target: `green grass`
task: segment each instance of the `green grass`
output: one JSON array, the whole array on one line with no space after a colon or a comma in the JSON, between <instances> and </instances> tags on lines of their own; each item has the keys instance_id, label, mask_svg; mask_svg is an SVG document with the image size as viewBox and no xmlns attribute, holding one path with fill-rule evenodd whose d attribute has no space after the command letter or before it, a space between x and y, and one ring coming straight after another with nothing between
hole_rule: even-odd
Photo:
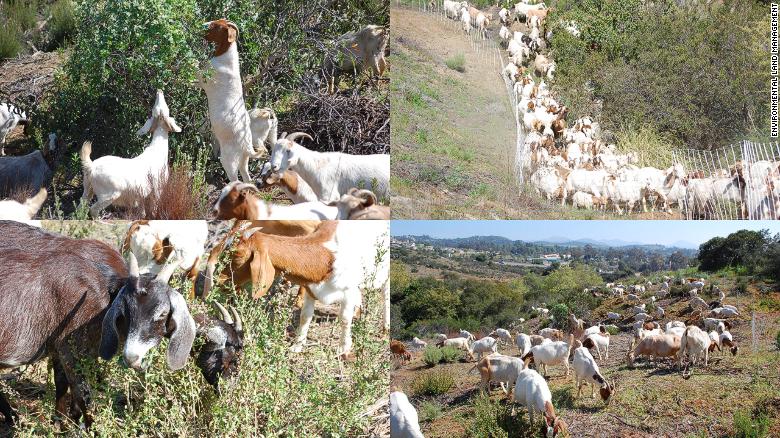
<instances>
[{"instance_id":1,"label":"green grass","mask_svg":"<svg viewBox=\"0 0 780 438\"><path fill-rule=\"evenodd\" d=\"M37 1L17 0L7 0L3 2L2 9L2 13L7 21L16 23L19 27L21 31L25 31L33 27L36 23Z\"/></svg>"},{"instance_id":2,"label":"green grass","mask_svg":"<svg viewBox=\"0 0 780 438\"><path fill-rule=\"evenodd\" d=\"M429 422L441 417L442 413L442 405L435 401L424 401L419 408L419 420L422 422Z\"/></svg>"},{"instance_id":3,"label":"green grass","mask_svg":"<svg viewBox=\"0 0 780 438\"><path fill-rule=\"evenodd\" d=\"M466 71L465 62L465 56L461 53L448 58L445 62L448 68L463 73Z\"/></svg>"},{"instance_id":4,"label":"green grass","mask_svg":"<svg viewBox=\"0 0 780 438\"><path fill-rule=\"evenodd\" d=\"M49 25L49 38L53 43L58 45L72 38L76 30L75 6L72 0L59 0L50 7L51 19Z\"/></svg>"},{"instance_id":5,"label":"green grass","mask_svg":"<svg viewBox=\"0 0 780 438\"><path fill-rule=\"evenodd\" d=\"M19 32L18 27L15 22L8 21L0 25L0 60L14 57L21 51L21 44L19 40Z\"/></svg>"},{"instance_id":6,"label":"green grass","mask_svg":"<svg viewBox=\"0 0 780 438\"><path fill-rule=\"evenodd\" d=\"M766 413L760 412L753 415L748 411L738 411L733 415L734 431L734 438L762 438L768 436L769 424L769 418Z\"/></svg>"},{"instance_id":7,"label":"green grass","mask_svg":"<svg viewBox=\"0 0 780 438\"><path fill-rule=\"evenodd\" d=\"M423 352L423 362L430 366L434 366L438 364L442 359L443 355L441 349L437 347L433 346L427 346Z\"/></svg>"},{"instance_id":8,"label":"green grass","mask_svg":"<svg viewBox=\"0 0 780 438\"><path fill-rule=\"evenodd\" d=\"M639 161L638 165L641 167L650 166L663 169L668 168L673 162L673 157L672 153L676 146L668 136L664 136L645 126L640 127L626 126L615 133L617 141L617 150L622 153L635 152L639 155Z\"/></svg>"}]
</instances>

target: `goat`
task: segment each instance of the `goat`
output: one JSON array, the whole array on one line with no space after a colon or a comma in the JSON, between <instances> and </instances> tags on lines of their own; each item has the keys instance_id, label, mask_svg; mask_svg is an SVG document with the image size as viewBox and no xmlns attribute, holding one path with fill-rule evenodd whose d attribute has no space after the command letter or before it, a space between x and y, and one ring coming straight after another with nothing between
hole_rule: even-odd
<instances>
[{"instance_id":1,"label":"goat","mask_svg":"<svg viewBox=\"0 0 780 438\"><path fill-rule=\"evenodd\" d=\"M547 370L547 365L552 365L563 364L566 370L565 377L569 376L569 366L568 359L571 351L574 345L574 335L570 335L569 342L557 341L539 345L532 347L528 353L521 357L526 365L533 363L537 363L541 364L545 375Z\"/></svg>"},{"instance_id":2,"label":"goat","mask_svg":"<svg viewBox=\"0 0 780 438\"><path fill-rule=\"evenodd\" d=\"M406 350L405 346L401 341L395 340L391 340L390 345L390 349L393 357L399 357L402 359L402 363L411 360L411 354Z\"/></svg>"},{"instance_id":3,"label":"goat","mask_svg":"<svg viewBox=\"0 0 780 438\"><path fill-rule=\"evenodd\" d=\"M524 369L518 373L518 377L515 386L514 401L525 405L528 410L531 427L533 427L535 412L542 412L545 420L545 436L549 438L557 436L560 434L567 435L567 424L556 415L555 410L552 404L552 397L547 382L536 370Z\"/></svg>"},{"instance_id":4,"label":"goat","mask_svg":"<svg viewBox=\"0 0 780 438\"><path fill-rule=\"evenodd\" d=\"M168 137L170 132L182 132L174 118L169 116L169 110L161 90L157 90L156 97L150 116L143 127L138 130L137 135L143 136L151 132L153 137L150 143L140 155L130 159L111 156L104 156L93 161L91 159L91 142L87 141L83 144L80 154L82 164L84 186L82 201L89 204L94 194L98 199L90 208L91 217L97 218L102 210L112 204L127 207L138 205L142 199L148 196L161 179L166 180L168 173Z\"/></svg>"},{"instance_id":5,"label":"goat","mask_svg":"<svg viewBox=\"0 0 780 438\"><path fill-rule=\"evenodd\" d=\"M348 193L342 195L338 202L335 203L338 209L338 219L361 220L390 220L390 207L377 204L377 198L371 191L363 189L351 188Z\"/></svg>"},{"instance_id":6,"label":"goat","mask_svg":"<svg viewBox=\"0 0 780 438\"><path fill-rule=\"evenodd\" d=\"M417 412L404 393L399 391L393 391L390 395L390 434L391 438L424 438L420 429Z\"/></svg>"},{"instance_id":7,"label":"goat","mask_svg":"<svg viewBox=\"0 0 780 438\"><path fill-rule=\"evenodd\" d=\"M0 157L0 198L8 198L14 196L23 191L27 193L27 196L32 196L48 185L57 164L66 151L66 145L62 140L57 138L56 134L50 132L48 145L43 151L37 150L23 156L12 156Z\"/></svg>"},{"instance_id":8,"label":"goat","mask_svg":"<svg viewBox=\"0 0 780 438\"><path fill-rule=\"evenodd\" d=\"M521 357L528 353L532 347L531 340L530 336L526 334L522 333L518 333L515 340L517 346L519 351L519 356Z\"/></svg>"},{"instance_id":9,"label":"goat","mask_svg":"<svg viewBox=\"0 0 780 438\"><path fill-rule=\"evenodd\" d=\"M165 263L172 263L186 272L186 276L194 285L199 273L199 265L208 237L208 227L206 221L195 220L160 221L156 220L140 220L130 223L121 249L123 253L128 250L132 251L139 263L141 274L149 273L154 274L159 273ZM190 297L194 299L194 289L190 292Z\"/></svg>"},{"instance_id":10,"label":"goat","mask_svg":"<svg viewBox=\"0 0 780 438\"><path fill-rule=\"evenodd\" d=\"M338 200L341 195L356 187L364 187L370 189L381 199L387 198L389 194L390 154L352 155L339 152L317 152L308 149L293 141L300 136L312 138L304 133L293 133L288 135L283 134L281 138L274 144L271 156L271 167L274 172L281 172L291 169L299 174L313 189L319 200L327 203Z\"/></svg>"},{"instance_id":11,"label":"goat","mask_svg":"<svg viewBox=\"0 0 780 438\"><path fill-rule=\"evenodd\" d=\"M71 418L76 422L83 415L86 427L93 422L88 412L89 389L75 363L80 357L96 357L102 317L112 298L122 286L127 276L127 271L121 257L114 249L99 241L73 239L46 232L32 226L10 221L0 221L0 292L0 368L13 367L33 363L47 356L51 358L55 377L55 412L64 418L68 411L66 395L70 387L72 394ZM0 393L0 411L12 425L18 417Z\"/></svg>"},{"instance_id":12,"label":"goat","mask_svg":"<svg viewBox=\"0 0 780 438\"><path fill-rule=\"evenodd\" d=\"M686 354L688 355L691 365L694 366L698 358L703 355L704 361L704 365L708 366L710 340L708 334L696 326L688 326L681 337L680 344L680 349L678 353L678 359L681 365Z\"/></svg>"},{"instance_id":13,"label":"goat","mask_svg":"<svg viewBox=\"0 0 780 438\"><path fill-rule=\"evenodd\" d=\"M478 369L481 377L481 385L483 390L489 391L489 383L492 381L498 381L507 398L512 390L512 386L515 384L519 373L524 367L523 363L519 358L515 357L493 354L495 355L489 355L483 358L469 370Z\"/></svg>"},{"instance_id":14,"label":"goat","mask_svg":"<svg viewBox=\"0 0 780 438\"><path fill-rule=\"evenodd\" d=\"M477 353L477 362L481 359L483 354L487 353L488 354L497 353L498 343L496 339L490 336L487 336L474 342L473 343L470 348L472 354Z\"/></svg>"},{"instance_id":15,"label":"goat","mask_svg":"<svg viewBox=\"0 0 780 438\"><path fill-rule=\"evenodd\" d=\"M354 72L358 73L369 70L378 77L383 75L387 65L384 55L389 37L389 33L387 28L375 25L369 25L356 32L349 32L339 37L335 42L336 49L327 55L322 66L323 75L327 83L327 90L329 94L335 93L341 75L348 72Z\"/></svg>"},{"instance_id":16,"label":"goat","mask_svg":"<svg viewBox=\"0 0 780 438\"><path fill-rule=\"evenodd\" d=\"M494 333L498 338L498 339L507 343L511 342L512 338L511 334L508 330L501 328L497 328L491 335L491 337Z\"/></svg>"},{"instance_id":17,"label":"goat","mask_svg":"<svg viewBox=\"0 0 780 438\"><path fill-rule=\"evenodd\" d=\"M274 186L279 187L294 204L318 200L317 196L312 189L296 172L289 170L282 172L272 172L270 162L265 162L262 168L260 179L258 183L259 188L264 188Z\"/></svg>"},{"instance_id":18,"label":"goat","mask_svg":"<svg viewBox=\"0 0 780 438\"><path fill-rule=\"evenodd\" d=\"M559 341L563 339L563 333L561 330L550 328L545 328L539 331L539 335L552 340L555 340Z\"/></svg>"},{"instance_id":19,"label":"goat","mask_svg":"<svg viewBox=\"0 0 780 438\"><path fill-rule=\"evenodd\" d=\"M605 352L604 359L608 360L609 345L610 341L610 336L608 332L602 333L596 333L588 335L583 342L583 346L589 349L596 348L599 359L600 361L602 358L601 350L603 349Z\"/></svg>"},{"instance_id":20,"label":"goat","mask_svg":"<svg viewBox=\"0 0 780 438\"><path fill-rule=\"evenodd\" d=\"M676 357L681 347L680 337L675 336L668 334L663 334L659 335L651 335L644 338L636 345L633 337L626 358L626 362L629 367L633 367L636 356L646 355L655 358L672 358Z\"/></svg>"},{"instance_id":21,"label":"goat","mask_svg":"<svg viewBox=\"0 0 780 438\"><path fill-rule=\"evenodd\" d=\"M21 125L25 127L25 134L27 134L31 122L26 113L13 105L9 103L2 103L0 106L0 156L5 156L5 145L8 134L17 126Z\"/></svg>"},{"instance_id":22,"label":"goat","mask_svg":"<svg viewBox=\"0 0 780 438\"><path fill-rule=\"evenodd\" d=\"M607 382L605 378L600 374L600 370L595 360L589 351L587 346L583 344L583 346L576 349L574 352L573 366L575 374L575 386L577 390L576 398L580 396L583 384L590 383L591 387L591 397L594 398L594 390L597 383L600 387L600 396L605 403L608 403L610 397L616 388Z\"/></svg>"},{"instance_id":23,"label":"goat","mask_svg":"<svg viewBox=\"0 0 780 438\"><path fill-rule=\"evenodd\" d=\"M214 318L206 314L198 314L193 316L196 326L196 336L205 339L204 345L200 349L195 363L200 369L205 380L219 393L219 378L230 378L237 374L244 345L244 335L242 319L234 307L230 306L230 313L219 303L213 302L220 314L220 318Z\"/></svg>"},{"instance_id":24,"label":"goat","mask_svg":"<svg viewBox=\"0 0 780 438\"><path fill-rule=\"evenodd\" d=\"M411 343L413 347L419 349L424 348L427 346L427 342L422 340L417 337L414 337Z\"/></svg>"},{"instance_id":25,"label":"goat","mask_svg":"<svg viewBox=\"0 0 780 438\"><path fill-rule=\"evenodd\" d=\"M21 222L40 227L40 221L33 221L32 219L39 211L46 199L47 195L47 190L42 187L36 195L28 199L23 204L13 200L4 200L0 201L0 219L5 220L11 220Z\"/></svg>"},{"instance_id":26,"label":"goat","mask_svg":"<svg viewBox=\"0 0 780 438\"><path fill-rule=\"evenodd\" d=\"M338 215L338 207L326 205L319 201L306 202L290 205L282 205L267 203L255 195L260 192L254 185L237 181L233 181L223 188L212 210L215 217L219 219L260 220L284 219L289 220L317 220L336 219Z\"/></svg>"},{"instance_id":27,"label":"goat","mask_svg":"<svg viewBox=\"0 0 780 438\"><path fill-rule=\"evenodd\" d=\"M315 300L328 304L340 302L340 316L342 327L342 338L338 353L345 356L350 352L352 344L351 333L352 321L356 306L361 305L363 288L382 290L384 300L384 328L389 327L389 284L388 223L384 221L325 221L310 235L294 237L269 235L255 230L246 231L232 255L231 272L235 273L234 283L240 286L251 282L253 288L252 297L257 299L264 295L272 285L277 273L285 272L288 280L304 287L308 291L304 295L300 321L292 351L301 353L313 317ZM216 259L210 256L206 276L212 278ZM382 255L381 260L377 258L378 251ZM204 287L204 297L209 291Z\"/></svg>"},{"instance_id":28,"label":"goat","mask_svg":"<svg viewBox=\"0 0 780 438\"><path fill-rule=\"evenodd\" d=\"M243 97L243 89L240 73L237 43L239 32L238 27L233 23L224 19L205 22L205 40L215 46L210 62L214 74L208 79L200 78L198 83L207 95L211 127L219 147L219 158L230 182L236 181L240 172L244 182L251 182L248 170L249 158L260 158L268 153L262 145L267 141L276 143L276 121L274 113L269 108L252 112L257 121L253 120L246 108ZM253 138L253 133L266 134L265 138Z\"/></svg>"},{"instance_id":29,"label":"goat","mask_svg":"<svg viewBox=\"0 0 780 438\"><path fill-rule=\"evenodd\" d=\"M461 329L459 331L459 336L463 338L467 338L468 340L473 341L475 340L475 336L467 330Z\"/></svg>"}]
</instances>

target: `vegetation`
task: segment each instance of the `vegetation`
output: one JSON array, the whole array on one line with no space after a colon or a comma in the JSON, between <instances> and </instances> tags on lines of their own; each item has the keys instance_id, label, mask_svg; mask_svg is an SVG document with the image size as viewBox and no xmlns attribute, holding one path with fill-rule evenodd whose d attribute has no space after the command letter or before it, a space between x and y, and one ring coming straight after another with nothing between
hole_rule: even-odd
<instances>
[{"instance_id":1,"label":"vegetation","mask_svg":"<svg viewBox=\"0 0 780 438\"><path fill-rule=\"evenodd\" d=\"M461 53L448 58L445 62L448 68L460 72L465 72L465 56Z\"/></svg>"},{"instance_id":2,"label":"vegetation","mask_svg":"<svg viewBox=\"0 0 780 438\"><path fill-rule=\"evenodd\" d=\"M441 362L442 358L443 358L443 354L440 348L433 346L427 346L423 352L423 361L429 366L434 366Z\"/></svg>"},{"instance_id":3,"label":"vegetation","mask_svg":"<svg viewBox=\"0 0 780 438\"><path fill-rule=\"evenodd\" d=\"M166 366L167 340L148 354L149 366L143 373L125 367L120 356L108 361L85 359L79 364L91 389L91 404L94 420L88 436L277 436L281 429L289 436L367 436L374 420L366 411L368 407L387 396L389 363L383 359L388 340L381 332L382 302L380 290L365 293L362 316L353 325L355 361L341 362L335 354L334 327L325 322L314 322L309 337L318 339L299 354L291 352L287 326L298 323L294 312L295 290L282 285L275 286L259 301L219 284L206 303L199 300L188 302L190 312L215 314L212 302L231 303L240 312L245 328L245 342L238 375L233 379L221 381L219 395L208 385L191 358L183 370L172 372ZM29 368L24 378L7 382L15 391L25 393L33 380L36 390L31 400L15 397L11 401L19 406L22 421L17 432L18 436L52 436L60 434L49 420L53 412L53 385L47 384L50 373L45 360ZM44 227L76 237L98 238L118 247L128 224L119 222L108 224L86 221L44 222ZM190 284L173 277L172 286L181 291L189 289ZM77 425L64 426L73 437L82 434ZM0 436L6 431L0 421ZM228 257L226 252L220 264Z\"/></svg>"},{"instance_id":4,"label":"vegetation","mask_svg":"<svg viewBox=\"0 0 780 438\"><path fill-rule=\"evenodd\" d=\"M454 384L454 378L449 372L441 370L431 371L422 373L416 377L411 383L412 394L416 396L435 396L443 394L450 390Z\"/></svg>"},{"instance_id":5,"label":"vegetation","mask_svg":"<svg viewBox=\"0 0 780 438\"><path fill-rule=\"evenodd\" d=\"M767 230L759 231L741 230L724 237L714 237L700 246L698 258L702 270L712 272L728 268L737 269L748 274L763 274L775 281L780 281L780 263L777 256L780 252L780 234L771 237Z\"/></svg>"},{"instance_id":6,"label":"vegetation","mask_svg":"<svg viewBox=\"0 0 780 438\"><path fill-rule=\"evenodd\" d=\"M721 146L748 136L768 137L768 102L759 98L769 80L767 47L764 40L769 26L769 9L764 2L728 0L706 5L702 2L677 2L669 0L646 2L639 0L558 0L550 19L551 24L573 19L581 31L581 38L576 38L563 31L554 32L551 45L558 67L555 87L574 114L593 114L600 110L600 119L603 128L631 137L644 131L671 144L703 149ZM650 153L669 149L653 141L654 148ZM594 103L597 98L604 103L599 110ZM633 127L643 126L639 132Z\"/></svg>"}]
</instances>

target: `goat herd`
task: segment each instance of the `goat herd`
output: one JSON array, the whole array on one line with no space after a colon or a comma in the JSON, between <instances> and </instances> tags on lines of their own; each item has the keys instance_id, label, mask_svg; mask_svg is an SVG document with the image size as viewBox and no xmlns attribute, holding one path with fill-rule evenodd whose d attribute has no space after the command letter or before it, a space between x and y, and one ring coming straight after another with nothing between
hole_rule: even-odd
<instances>
[{"instance_id":1,"label":"goat herd","mask_svg":"<svg viewBox=\"0 0 780 438\"><path fill-rule=\"evenodd\" d=\"M296 143L297 138L313 138L305 133L277 134L278 120L272 108L245 109L237 45L238 29L234 23L221 19L206 23L205 39L216 48L210 62L210 75L200 78L197 85L206 91L210 122L219 152L219 159L230 183L223 191L214 210L223 218L312 220L333 219L389 219L389 207L385 205L389 200L390 154L355 155L338 152L316 152ZM82 202L88 205L96 198L89 208L92 217L99 218L102 210L110 206L141 209L140 218L146 217L142 200L150 195L168 176L168 136L182 130L170 113L162 91L157 90L150 116L136 134L140 136L151 134L151 141L141 154L133 158L105 156L93 160L91 156L92 142L85 142L80 151L83 179ZM51 134L46 152L36 151L22 157L0 157L0 182L5 197L24 189L35 195L22 203L11 200L0 201L0 218L27 221L32 219L44 203L47 193L45 186L53 173L55 158L65 150L64 144ZM384 58L388 33L385 27L369 25L357 32L347 33L336 41L338 53L327 55L322 67L330 94L336 91L339 76L349 72L366 71L381 76L387 66ZM249 160L268 156L265 144L271 144L270 160L264 166L259 181L263 187L278 186L296 204L291 206L267 204L252 194L258 191L249 174ZM23 111L9 104L1 104L0 109L0 145L4 145L7 134L17 125L29 125L30 121ZM230 214L222 206L227 196L235 198ZM243 184L237 179L240 172Z\"/></svg>"},{"instance_id":2,"label":"goat herd","mask_svg":"<svg viewBox=\"0 0 780 438\"><path fill-rule=\"evenodd\" d=\"M643 210L659 208L668 213L686 210L694 217L712 218L713 213L724 208L718 205L736 205L742 218L780 219L780 160L769 158L750 163L738 161L730 167L716 170L709 175L700 169L686 169L683 164L676 163L665 169L637 166L640 161L637 152L619 153L615 145L605 142L598 122L589 116L580 117L569 125L569 109L556 100L545 80L554 81L556 64L547 48L554 32L567 32L577 39L582 35L578 22L561 20L553 24L548 22L549 9L544 3L532 4L523 0L510 9L502 8L498 13L500 43L507 49L509 61L503 69L503 78L512 89L512 100L516 105L516 122L523 137L518 146L516 163L518 170L540 195L565 205L568 201L575 208L598 209L604 211L611 209L620 214ZM441 4L442 13L447 17L460 21L466 34L477 28L480 37L486 38L493 13L480 10L464 2L445 0ZM518 20L526 25L526 32L519 30ZM746 187L750 187L752 194L746 194ZM433 9L437 2L430 2Z\"/></svg>"},{"instance_id":3,"label":"goat herd","mask_svg":"<svg viewBox=\"0 0 780 438\"><path fill-rule=\"evenodd\" d=\"M568 328L567 332L553 328L543 328L536 334L529 335L518 331L514 337L508 329L498 328L477 341L473 334L461 329L454 338L441 333L434 336L437 347L449 346L465 351L469 361L477 359L470 371L476 370L480 373L482 391L489 391L490 382L499 383L504 393L509 396L514 383L513 400L528 409L532 428L536 411L542 414L544 435L550 437L566 432L566 423L557 416L548 384L546 380L548 366L561 365L565 370L564 379L568 379L570 368L574 369L576 394L579 398L583 386L590 384L592 398L597 386L602 400L607 404L616 390L615 382L609 382L601 372L598 362L606 363L609 358L610 334L622 330L632 330L633 336L625 358L626 366L633 367L638 356L650 357L656 364L658 359L673 359L673 363L682 368L684 363L683 378L688 378L692 375L688 369L701 360L708 367L710 353L715 350L724 351L727 347L734 356L738 353L737 343L730 332L732 324L728 319L740 316L735 306L722 303L727 295L716 286L710 286L710 292L717 295L718 299L708 305L699 295L705 288L705 279L680 279L681 286L690 296L689 306L693 311L686 321L670 320L662 325L665 312L655 301L669 296L671 278L665 277L663 283L655 286L651 283L628 286L612 283L586 291L597 296L608 295L620 298L621 306L630 305L627 315L609 311L604 320L589 327L573 314L556 325ZM391 395L391 421L395 430L403 431L398 437L422 437L416 411L403 392L397 391ZM425 349L428 343L416 337L408 345L396 340L391 341L391 353L403 363L412 359L411 350ZM498 354L499 344L510 345L514 343L517 347L519 357ZM552 315L544 305L532 308L532 313L553 321ZM528 366L541 365L542 374ZM596 350L598 361L590 354L592 349ZM647 302L642 303L642 295L648 296ZM649 307L653 308L652 315L647 313ZM517 321L524 325L525 318Z\"/></svg>"},{"instance_id":4,"label":"goat herd","mask_svg":"<svg viewBox=\"0 0 780 438\"><path fill-rule=\"evenodd\" d=\"M56 416L90 424L89 389L76 362L80 360L110 360L119 350L126 365L140 371L150 366L146 356L165 338L169 339L166 357L168 368L176 371L186 366L188 357L192 354L206 381L218 390L219 381L237 374L247 331L252 331L235 308L213 301L219 317L202 314L191 315L185 295L194 300L200 264L210 234L206 221L137 221L130 223L121 248L127 255L126 261L117 249L99 240L68 238L20 222L2 221L0 225L0 342L0 369L21 367L48 357L54 371ZM389 232L388 221L260 221L236 224L224 237L210 236L218 241L208 257L208 273L201 298L205 300L216 285L225 285L227 291L249 289L255 299L267 293L278 274L285 274L287 280L299 286L300 320L291 349L293 353L303 351L316 303L339 304L338 315L341 323L340 358L352 354L352 322L367 293L382 294L384 329L389 325ZM179 269L192 281L193 289L184 294L170 285L169 279ZM0 393L0 411L11 425L19 418L9 403ZM217 273L217 261L223 252L228 252L228 267ZM73 395L70 407L67 402L68 388Z\"/></svg>"}]
</instances>

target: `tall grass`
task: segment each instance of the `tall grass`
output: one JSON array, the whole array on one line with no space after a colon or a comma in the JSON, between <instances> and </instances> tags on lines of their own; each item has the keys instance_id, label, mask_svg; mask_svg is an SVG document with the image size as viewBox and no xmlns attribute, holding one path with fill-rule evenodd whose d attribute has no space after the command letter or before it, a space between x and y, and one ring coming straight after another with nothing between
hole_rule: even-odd
<instances>
[{"instance_id":1,"label":"tall grass","mask_svg":"<svg viewBox=\"0 0 780 438\"><path fill-rule=\"evenodd\" d=\"M616 147L619 152L623 153L634 152L639 155L639 167L654 167L663 169L671 166L673 159L672 153L675 148L673 141L669 136L665 136L647 126L637 127L631 125L625 126L615 133L617 141Z\"/></svg>"},{"instance_id":2,"label":"tall grass","mask_svg":"<svg viewBox=\"0 0 780 438\"><path fill-rule=\"evenodd\" d=\"M21 50L21 44L19 40L19 32L18 25L12 21L6 21L0 24L0 60L11 58L15 57Z\"/></svg>"},{"instance_id":3,"label":"tall grass","mask_svg":"<svg viewBox=\"0 0 780 438\"><path fill-rule=\"evenodd\" d=\"M22 32L26 31L32 28L36 24L37 2L36 0L24 1L26 0L7 0L2 3L2 14L8 22L16 22Z\"/></svg>"},{"instance_id":4,"label":"tall grass","mask_svg":"<svg viewBox=\"0 0 780 438\"><path fill-rule=\"evenodd\" d=\"M75 6L72 0L59 0L52 5L50 11L51 15L51 19L49 23L49 39L51 45L60 45L64 42L68 41L74 36L76 29Z\"/></svg>"}]
</instances>

